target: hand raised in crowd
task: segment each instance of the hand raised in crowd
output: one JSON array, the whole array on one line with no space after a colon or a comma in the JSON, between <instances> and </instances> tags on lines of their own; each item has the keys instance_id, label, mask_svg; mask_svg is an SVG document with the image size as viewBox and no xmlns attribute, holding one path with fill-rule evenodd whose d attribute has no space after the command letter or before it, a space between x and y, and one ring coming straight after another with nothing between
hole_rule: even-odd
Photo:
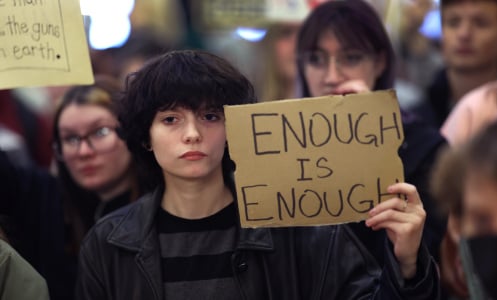
<instances>
[{"instance_id":1,"label":"hand raised in crowd","mask_svg":"<svg viewBox=\"0 0 497 300\"><path fill-rule=\"evenodd\" d=\"M416 273L417 256L421 241L424 223L426 218L426 213L416 188L415 186L407 183L397 183L388 187L387 191L396 196L375 206L369 213L370 218L366 220L366 225L370 227L374 230L385 229L387 233L388 239L392 242L394 253L398 261L404 278L412 278ZM398 196L405 195L405 200Z\"/></svg>"}]
</instances>

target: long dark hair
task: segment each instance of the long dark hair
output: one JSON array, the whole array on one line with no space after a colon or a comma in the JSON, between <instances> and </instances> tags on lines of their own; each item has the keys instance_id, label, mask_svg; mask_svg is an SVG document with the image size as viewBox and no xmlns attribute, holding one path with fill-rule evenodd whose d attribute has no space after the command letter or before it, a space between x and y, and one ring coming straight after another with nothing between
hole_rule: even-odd
<instances>
[{"instance_id":1,"label":"long dark hair","mask_svg":"<svg viewBox=\"0 0 497 300\"><path fill-rule=\"evenodd\" d=\"M297 58L301 57L303 53L317 49L317 44L322 34L328 30L332 30L340 43L348 48L358 49L378 55L384 55L385 59L385 69L376 81L373 90L379 90L392 88L394 83L395 73L395 54L391 42L383 24L377 13L372 6L362 0L334 0L323 3L316 7L306 19L300 29L297 39ZM298 78L301 85L302 93L303 98L311 96L308 87L304 74L303 62L298 58Z\"/></svg>"},{"instance_id":2,"label":"long dark hair","mask_svg":"<svg viewBox=\"0 0 497 300\"><path fill-rule=\"evenodd\" d=\"M94 216L95 210L100 200L97 194L82 187L73 179L62 157L61 139L59 129L60 116L65 109L72 104L83 105L97 105L108 110L114 115L116 115L116 109L115 104L122 91L122 86L117 79L103 75L95 76L95 83L91 85L87 85L75 86L66 91L57 107L54 117L53 129L53 147L56 159L57 177L59 181L64 207L64 211L66 222L70 224L71 230L74 231L70 235L73 239L71 247L73 251L78 251L80 242L86 233L95 221ZM129 197L130 202L136 200L140 194L141 190L141 185L136 178ZM132 161L131 172L135 171L134 163Z\"/></svg>"}]
</instances>

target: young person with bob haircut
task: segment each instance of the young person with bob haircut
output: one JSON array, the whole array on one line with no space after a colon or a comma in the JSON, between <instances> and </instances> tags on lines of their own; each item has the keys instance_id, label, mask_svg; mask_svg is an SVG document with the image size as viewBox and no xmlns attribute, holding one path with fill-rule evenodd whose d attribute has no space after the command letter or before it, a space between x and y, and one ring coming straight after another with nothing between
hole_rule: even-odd
<instances>
[{"instance_id":1,"label":"young person with bob haircut","mask_svg":"<svg viewBox=\"0 0 497 300\"><path fill-rule=\"evenodd\" d=\"M97 223L86 237L81 248L77 286L77 299L349 299L438 299L438 284L436 267L428 252L419 247L425 215L421 201L415 187L405 182L388 187L393 198L378 205L371 211L367 224L376 229L395 224L400 230L392 229L390 236L393 248L385 247L387 257L384 268L380 268L354 234L345 226L297 227L244 229L239 225L232 173L235 167L229 156L224 120L223 106L256 103L254 91L250 82L223 58L201 51L185 50L169 52L151 61L128 78L125 94L120 104L119 117L122 133L130 149L148 171L148 179L156 188L136 202L107 216ZM406 195L408 203L398 198L397 194Z\"/></svg>"}]
</instances>

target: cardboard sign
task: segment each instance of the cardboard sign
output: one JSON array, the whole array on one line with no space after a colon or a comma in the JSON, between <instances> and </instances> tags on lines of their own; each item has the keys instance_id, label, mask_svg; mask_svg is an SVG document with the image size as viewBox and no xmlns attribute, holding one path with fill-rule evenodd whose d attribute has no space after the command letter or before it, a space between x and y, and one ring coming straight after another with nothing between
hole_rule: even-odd
<instances>
[{"instance_id":1,"label":"cardboard sign","mask_svg":"<svg viewBox=\"0 0 497 300\"><path fill-rule=\"evenodd\" d=\"M298 22L303 21L308 14L310 10L309 5L306 0L266 0L266 19L274 21L281 21Z\"/></svg>"},{"instance_id":2,"label":"cardboard sign","mask_svg":"<svg viewBox=\"0 0 497 300\"><path fill-rule=\"evenodd\" d=\"M4 89L25 86L84 84L90 84L94 82L90 61L83 22L78 0L0 0L0 88Z\"/></svg>"},{"instance_id":3,"label":"cardboard sign","mask_svg":"<svg viewBox=\"0 0 497 300\"><path fill-rule=\"evenodd\" d=\"M288 100L225 107L227 137L231 157L236 165L235 177L239 212L242 227L260 227L305 226L343 223L364 220L372 206L393 197L385 191L390 184L403 181L403 166L397 151L403 141L403 131L400 111L394 90L369 93Z\"/></svg>"},{"instance_id":4,"label":"cardboard sign","mask_svg":"<svg viewBox=\"0 0 497 300\"><path fill-rule=\"evenodd\" d=\"M200 14L201 15L194 20L201 23L196 26L227 27L239 26L254 27L265 27L274 22L302 22L308 14L310 10L309 4L307 0L211 0L207 1L198 1Z\"/></svg>"}]
</instances>

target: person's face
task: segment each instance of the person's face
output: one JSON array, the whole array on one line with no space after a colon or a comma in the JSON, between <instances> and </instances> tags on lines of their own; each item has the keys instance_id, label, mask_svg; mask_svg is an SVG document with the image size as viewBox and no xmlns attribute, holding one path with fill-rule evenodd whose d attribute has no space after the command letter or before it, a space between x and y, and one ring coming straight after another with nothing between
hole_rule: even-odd
<instances>
[{"instance_id":1,"label":"person's face","mask_svg":"<svg viewBox=\"0 0 497 300\"><path fill-rule=\"evenodd\" d=\"M497 234L497 182L475 172L470 172L464 186L464 198L463 203L464 207L463 214L463 233L466 237L470 237L491 234Z\"/></svg>"},{"instance_id":2,"label":"person's face","mask_svg":"<svg viewBox=\"0 0 497 300\"><path fill-rule=\"evenodd\" d=\"M456 70L475 70L497 65L497 4L493 1L468 1L452 4L446 7L442 13L442 23L443 35L442 39L443 49L443 53L447 66Z\"/></svg>"},{"instance_id":3,"label":"person's face","mask_svg":"<svg viewBox=\"0 0 497 300\"><path fill-rule=\"evenodd\" d=\"M82 105L70 104L63 111L60 116L58 127L61 143L62 159L74 180L83 188L90 190L99 194L110 193L115 189L120 189L127 177L131 162L131 155L123 141L119 139L115 131L118 124L116 117L107 109L99 106L90 104Z\"/></svg>"},{"instance_id":4,"label":"person's face","mask_svg":"<svg viewBox=\"0 0 497 300\"><path fill-rule=\"evenodd\" d=\"M226 143L225 121L223 112L210 110L202 110L196 113L188 109L180 108L169 110L157 112L150 129L150 142L151 148L158 163L162 168L165 180L176 179L192 180L203 179L208 180L222 175L222 167L221 163Z\"/></svg>"},{"instance_id":5,"label":"person's face","mask_svg":"<svg viewBox=\"0 0 497 300\"><path fill-rule=\"evenodd\" d=\"M274 58L276 61L276 66L280 77L288 81L292 81L295 80L297 72L296 70L295 55L296 37L298 32L299 24L286 24L278 28L277 36L275 37L274 50Z\"/></svg>"},{"instance_id":6,"label":"person's face","mask_svg":"<svg viewBox=\"0 0 497 300\"><path fill-rule=\"evenodd\" d=\"M366 53L359 49L350 49L342 45L331 30L327 30L319 37L317 45L317 50L303 54L303 61L304 75L306 79L311 96L314 97L337 94L342 94L343 87L351 82L358 82L369 90L372 90L378 77L381 75L385 67L384 58L375 55L371 53Z\"/></svg>"}]
</instances>

